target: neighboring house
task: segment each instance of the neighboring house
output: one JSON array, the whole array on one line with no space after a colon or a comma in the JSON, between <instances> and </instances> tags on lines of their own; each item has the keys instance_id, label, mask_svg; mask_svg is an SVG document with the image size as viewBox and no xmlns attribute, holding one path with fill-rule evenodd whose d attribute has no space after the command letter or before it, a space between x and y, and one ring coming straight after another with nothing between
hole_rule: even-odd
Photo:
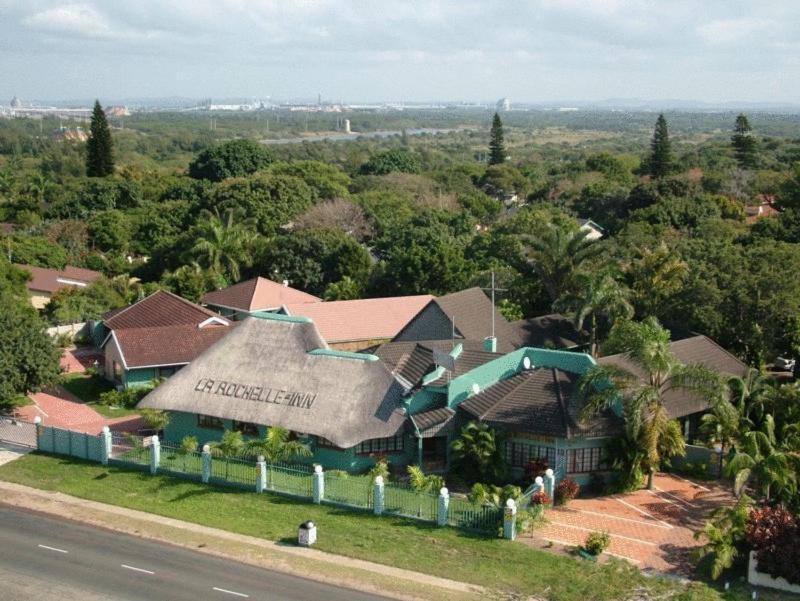
<instances>
[{"instance_id":1,"label":"neighboring house","mask_svg":"<svg viewBox=\"0 0 800 601\"><path fill-rule=\"evenodd\" d=\"M701 364L726 377L745 377L749 368L736 357L708 337L701 335L671 342L670 350L684 364ZM670 390L665 393L665 404L671 418L679 419L683 428L684 438L689 442L696 436L700 423L700 417L711 408L701 399L682 390ZM641 375L636 366L623 353L599 358L597 362L601 365L615 365L626 369L636 374Z\"/></svg>"},{"instance_id":2,"label":"neighboring house","mask_svg":"<svg viewBox=\"0 0 800 601\"><path fill-rule=\"evenodd\" d=\"M587 233L586 239L594 241L600 239L604 236L604 229L596 223L590 219L577 218L576 221L581 231L586 231Z\"/></svg>"},{"instance_id":3,"label":"neighboring house","mask_svg":"<svg viewBox=\"0 0 800 601\"><path fill-rule=\"evenodd\" d=\"M430 295L391 297L311 303L291 303L284 306L283 311L286 315L307 317L313 321L324 339L332 348L350 351L358 351L374 347L393 339L434 297Z\"/></svg>"},{"instance_id":4,"label":"neighboring house","mask_svg":"<svg viewBox=\"0 0 800 601\"><path fill-rule=\"evenodd\" d=\"M38 309L44 308L54 294L65 288L83 288L92 282L102 277L101 273L68 265L62 270L44 268L21 264L16 264L17 267L30 273L32 278L26 284L30 301L33 306Z\"/></svg>"},{"instance_id":5,"label":"neighboring house","mask_svg":"<svg viewBox=\"0 0 800 601\"><path fill-rule=\"evenodd\" d=\"M229 287L207 293L201 300L202 304L224 316L239 319L258 311L275 312L281 311L284 305L295 305L321 302L320 298L290 287L286 281L281 284L262 277L257 277Z\"/></svg>"},{"instance_id":6,"label":"neighboring house","mask_svg":"<svg viewBox=\"0 0 800 601\"><path fill-rule=\"evenodd\" d=\"M566 317L555 314L512 322L508 322L481 288L475 287L432 299L393 339L395 342L454 339L458 340L487 341L494 335L494 343L487 342L487 349L508 352L524 346L532 346L554 348L574 348L578 346L580 337L572 324Z\"/></svg>"},{"instance_id":7,"label":"neighboring house","mask_svg":"<svg viewBox=\"0 0 800 601\"><path fill-rule=\"evenodd\" d=\"M128 307L107 313L102 323L95 326L95 331L103 332L103 340L100 346L104 355L104 372L106 378L123 388L147 384L157 379L169 377L193 360L210 346L226 335L233 327L233 323L211 311L167 291L160 290Z\"/></svg>"},{"instance_id":8,"label":"neighboring house","mask_svg":"<svg viewBox=\"0 0 800 601\"><path fill-rule=\"evenodd\" d=\"M780 214L780 210L775 205L775 198L771 195L761 195L761 201L758 205L745 207L746 223L752 224L765 217L774 217Z\"/></svg>"}]
</instances>

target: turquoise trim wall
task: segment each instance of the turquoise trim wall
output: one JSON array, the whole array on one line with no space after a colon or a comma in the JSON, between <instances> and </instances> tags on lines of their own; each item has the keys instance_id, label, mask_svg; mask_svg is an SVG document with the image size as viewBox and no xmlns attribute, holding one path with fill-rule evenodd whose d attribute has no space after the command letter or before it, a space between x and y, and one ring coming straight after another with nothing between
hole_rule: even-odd
<instances>
[{"instance_id":1,"label":"turquoise trim wall","mask_svg":"<svg viewBox=\"0 0 800 601\"><path fill-rule=\"evenodd\" d=\"M125 388L144 386L150 385L156 377L156 368L132 368L134 369L124 370L123 380Z\"/></svg>"},{"instance_id":2,"label":"turquoise trim wall","mask_svg":"<svg viewBox=\"0 0 800 601\"><path fill-rule=\"evenodd\" d=\"M318 463L327 469L338 469L356 473L367 471L377 463L378 456L356 454L356 448L338 449L318 445L312 435L306 441L313 453L312 457L293 460L298 463ZM233 430L233 420L222 419L224 429L200 428L196 414L180 412L169 412L171 420L164 432L164 441L178 445L185 436L193 436L197 438L199 446L220 440L225 430ZM385 455L392 467L407 465L415 458L417 441L413 436L404 435L404 452ZM268 426L258 425L258 436L245 436L246 440L264 438Z\"/></svg>"}]
</instances>

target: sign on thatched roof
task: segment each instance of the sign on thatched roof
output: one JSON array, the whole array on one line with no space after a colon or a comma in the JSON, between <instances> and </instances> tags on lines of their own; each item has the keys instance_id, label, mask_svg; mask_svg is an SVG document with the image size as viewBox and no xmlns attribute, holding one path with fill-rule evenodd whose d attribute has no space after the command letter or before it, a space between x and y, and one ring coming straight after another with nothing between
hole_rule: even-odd
<instances>
[{"instance_id":1,"label":"sign on thatched roof","mask_svg":"<svg viewBox=\"0 0 800 601\"><path fill-rule=\"evenodd\" d=\"M245 319L237 328L144 398L138 407L185 412L266 425L278 425L293 431L321 436L344 448L351 447L365 440L393 436L404 424L406 416L400 411L402 388L380 360L373 356L312 350L328 348L313 323L307 320L275 317Z\"/></svg>"}]
</instances>

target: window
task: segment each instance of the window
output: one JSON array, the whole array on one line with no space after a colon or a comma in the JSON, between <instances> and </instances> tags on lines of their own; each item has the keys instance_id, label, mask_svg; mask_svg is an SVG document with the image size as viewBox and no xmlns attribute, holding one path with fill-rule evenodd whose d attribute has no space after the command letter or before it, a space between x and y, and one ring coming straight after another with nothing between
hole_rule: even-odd
<instances>
[{"instance_id":1,"label":"window","mask_svg":"<svg viewBox=\"0 0 800 601\"><path fill-rule=\"evenodd\" d=\"M198 415L198 426L202 428L211 429L224 429L223 421L219 418L211 416L203 415Z\"/></svg>"},{"instance_id":2,"label":"window","mask_svg":"<svg viewBox=\"0 0 800 601\"><path fill-rule=\"evenodd\" d=\"M393 437L373 439L362 442L356 448L357 454L383 454L397 452L402 452L404 448L404 438L401 434Z\"/></svg>"},{"instance_id":3,"label":"window","mask_svg":"<svg viewBox=\"0 0 800 601\"><path fill-rule=\"evenodd\" d=\"M532 459L545 459L550 467L555 466L555 449L550 447L538 446L523 442L510 441L506 443L506 461L513 467L525 467Z\"/></svg>"},{"instance_id":4,"label":"window","mask_svg":"<svg viewBox=\"0 0 800 601\"><path fill-rule=\"evenodd\" d=\"M316 436L316 443L318 447L322 447L327 448L342 450L342 449L329 440L320 436Z\"/></svg>"},{"instance_id":5,"label":"window","mask_svg":"<svg viewBox=\"0 0 800 601\"><path fill-rule=\"evenodd\" d=\"M254 424L254 423L234 421L233 425L233 429L240 432L244 435L251 436L259 436L258 425Z\"/></svg>"},{"instance_id":6,"label":"window","mask_svg":"<svg viewBox=\"0 0 800 601\"><path fill-rule=\"evenodd\" d=\"M181 366L172 366L168 367L161 367L157 368L157 378L168 378L175 374L175 373L181 369Z\"/></svg>"},{"instance_id":7,"label":"window","mask_svg":"<svg viewBox=\"0 0 800 601\"><path fill-rule=\"evenodd\" d=\"M602 448L596 446L595 448L573 449L568 451L567 464L567 473L585 473L594 471L601 468L601 460Z\"/></svg>"}]
</instances>

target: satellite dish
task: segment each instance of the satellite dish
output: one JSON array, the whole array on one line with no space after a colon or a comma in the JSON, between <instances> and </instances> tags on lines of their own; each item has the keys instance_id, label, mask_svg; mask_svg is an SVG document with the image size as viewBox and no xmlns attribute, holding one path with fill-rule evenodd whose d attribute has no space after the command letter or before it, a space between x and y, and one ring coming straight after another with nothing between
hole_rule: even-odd
<instances>
[{"instance_id":1,"label":"satellite dish","mask_svg":"<svg viewBox=\"0 0 800 601\"><path fill-rule=\"evenodd\" d=\"M523 359L523 366L526 370L530 369L532 365L531 361L529 357L525 356Z\"/></svg>"},{"instance_id":2,"label":"satellite dish","mask_svg":"<svg viewBox=\"0 0 800 601\"><path fill-rule=\"evenodd\" d=\"M471 389L473 394L478 394L480 393L481 389L480 385L476 383L473 383Z\"/></svg>"}]
</instances>

